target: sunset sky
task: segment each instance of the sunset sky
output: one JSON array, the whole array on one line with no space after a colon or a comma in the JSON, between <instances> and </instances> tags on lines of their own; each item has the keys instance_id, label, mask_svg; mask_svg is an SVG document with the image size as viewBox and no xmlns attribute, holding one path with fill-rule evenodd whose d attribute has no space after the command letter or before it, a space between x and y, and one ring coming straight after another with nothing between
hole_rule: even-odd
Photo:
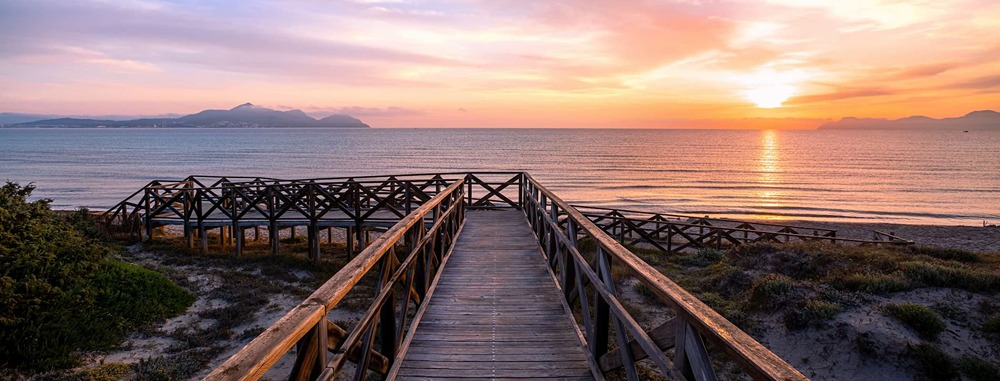
<instances>
[{"instance_id":1,"label":"sunset sky","mask_svg":"<svg viewBox=\"0 0 1000 381\"><path fill-rule=\"evenodd\" d=\"M346 112L378 127L815 127L819 120L852 116L893 118L917 114L939 117L957 116L978 109L1000 109L1000 0L677 1L421 1L417 0L164 1L143 0L97 1L4 0L0 2L0 111L53 114L188 114L208 108L228 108L246 102L279 109L299 108L317 117Z\"/></svg>"}]
</instances>

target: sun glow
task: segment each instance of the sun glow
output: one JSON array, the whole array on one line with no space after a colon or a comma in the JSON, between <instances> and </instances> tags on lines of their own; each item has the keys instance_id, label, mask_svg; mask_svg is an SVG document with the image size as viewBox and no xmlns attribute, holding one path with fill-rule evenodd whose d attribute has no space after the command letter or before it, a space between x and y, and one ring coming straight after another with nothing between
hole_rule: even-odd
<instances>
[{"instance_id":1,"label":"sun glow","mask_svg":"<svg viewBox=\"0 0 1000 381\"><path fill-rule=\"evenodd\" d=\"M774 108L781 107L784 101L797 94L799 90L797 84L801 82L804 76L802 72L797 70L784 72L779 72L769 68L759 69L742 77L741 81L744 89L742 94L745 99L760 108Z\"/></svg>"},{"instance_id":2,"label":"sun glow","mask_svg":"<svg viewBox=\"0 0 1000 381\"><path fill-rule=\"evenodd\" d=\"M789 85L778 84L767 85L752 89L747 90L744 94L747 100L753 103L760 108L776 108L782 106L782 103L795 94L795 88Z\"/></svg>"}]
</instances>

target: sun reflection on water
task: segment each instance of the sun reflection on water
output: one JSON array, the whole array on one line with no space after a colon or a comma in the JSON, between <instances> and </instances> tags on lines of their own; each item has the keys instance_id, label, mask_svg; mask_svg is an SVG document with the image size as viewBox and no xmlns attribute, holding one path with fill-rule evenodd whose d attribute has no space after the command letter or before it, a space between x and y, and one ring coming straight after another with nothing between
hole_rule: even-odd
<instances>
[{"instance_id":1,"label":"sun reflection on water","mask_svg":"<svg viewBox=\"0 0 1000 381\"><path fill-rule=\"evenodd\" d=\"M778 208L783 206L781 200L784 193L778 189L774 189L781 185L781 170L778 138L776 130L766 130L762 132L761 148L756 170L758 174L757 182L759 187L764 188L757 191L757 206L767 208ZM768 215L764 218L771 219L783 219L782 216Z\"/></svg>"}]
</instances>

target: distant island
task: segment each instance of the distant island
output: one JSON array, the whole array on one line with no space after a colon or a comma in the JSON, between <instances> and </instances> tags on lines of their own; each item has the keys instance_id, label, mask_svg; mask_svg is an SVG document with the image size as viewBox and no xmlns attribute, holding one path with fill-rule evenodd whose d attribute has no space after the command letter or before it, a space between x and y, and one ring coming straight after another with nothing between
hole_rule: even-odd
<instances>
[{"instance_id":1,"label":"distant island","mask_svg":"<svg viewBox=\"0 0 1000 381\"><path fill-rule=\"evenodd\" d=\"M279 111L246 103L227 110L205 110L197 113L176 118L149 118L125 120L74 118L60 118L36 120L9 124L5 127L68 128L132 128L145 127L150 128L173 127L206 128L253 128L276 127L314 127L337 128L367 128L371 127L358 119L344 114L337 114L316 120L300 110ZM12 119L14 114L8 114Z\"/></svg>"},{"instance_id":2,"label":"distant island","mask_svg":"<svg viewBox=\"0 0 1000 381\"><path fill-rule=\"evenodd\" d=\"M859 118L849 117L836 121L823 124L818 129L863 130L869 129L892 130L965 130L969 131L976 130L1000 130L1000 112L989 110L982 110L969 113L961 117L937 119L924 116L914 116L893 120L878 118Z\"/></svg>"}]
</instances>

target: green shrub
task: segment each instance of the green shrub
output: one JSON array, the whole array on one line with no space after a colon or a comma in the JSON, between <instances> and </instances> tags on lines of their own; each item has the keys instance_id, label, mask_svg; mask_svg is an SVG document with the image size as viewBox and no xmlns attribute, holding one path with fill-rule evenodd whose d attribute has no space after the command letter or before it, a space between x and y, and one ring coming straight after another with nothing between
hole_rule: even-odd
<instances>
[{"instance_id":1,"label":"green shrub","mask_svg":"<svg viewBox=\"0 0 1000 381\"><path fill-rule=\"evenodd\" d=\"M982 260L978 254L969 251L957 249L943 248L927 246L908 246L907 250L910 254L917 255L924 255L940 259L947 260L974 263L981 262Z\"/></svg>"},{"instance_id":2,"label":"green shrub","mask_svg":"<svg viewBox=\"0 0 1000 381\"><path fill-rule=\"evenodd\" d=\"M26 202L34 188L30 185L25 187L9 182L0 189L0 268L4 272L0 278L0 320L0 356L13 366L32 368L44 368L72 365L73 359L68 356L84 339L79 331L80 323L88 319L80 314L91 310L96 294L87 281L96 274L102 261L109 253L108 248L86 239L67 222L49 209L49 200Z\"/></svg>"},{"instance_id":3,"label":"green shrub","mask_svg":"<svg viewBox=\"0 0 1000 381\"><path fill-rule=\"evenodd\" d=\"M118 381L126 378L131 371L129 365L122 363L108 363L92 368L80 371L68 377L68 380L73 381Z\"/></svg>"},{"instance_id":4,"label":"green shrub","mask_svg":"<svg viewBox=\"0 0 1000 381\"><path fill-rule=\"evenodd\" d=\"M769 306L773 306L785 299L784 297L790 293L795 287L795 281L786 275L778 274L767 274L755 280L751 292L751 300L756 303L761 303Z\"/></svg>"},{"instance_id":5,"label":"green shrub","mask_svg":"<svg viewBox=\"0 0 1000 381\"><path fill-rule=\"evenodd\" d=\"M908 290L912 288L910 281L904 277L903 273L897 272L892 274L870 273L856 273L842 277L839 281L844 289L874 294L881 294Z\"/></svg>"},{"instance_id":6,"label":"green shrub","mask_svg":"<svg viewBox=\"0 0 1000 381\"><path fill-rule=\"evenodd\" d=\"M959 367L962 372L971 379L975 381L992 381L1000 379L1000 369L995 365L983 359L974 356L964 355L959 360Z\"/></svg>"},{"instance_id":7,"label":"green shrub","mask_svg":"<svg viewBox=\"0 0 1000 381\"><path fill-rule=\"evenodd\" d=\"M753 285L753 277L746 272L723 262L711 265L707 267L702 271L692 281L700 287L709 290L717 291L724 295L731 297L742 293Z\"/></svg>"},{"instance_id":8,"label":"green shrub","mask_svg":"<svg viewBox=\"0 0 1000 381\"><path fill-rule=\"evenodd\" d=\"M942 332L946 329L946 325L939 315L927 307L921 305L908 303L900 303L902 304L890 305L886 307L887 314L895 318L909 327L925 338L933 340Z\"/></svg>"},{"instance_id":9,"label":"green shrub","mask_svg":"<svg viewBox=\"0 0 1000 381\"><path fill-rule=\"evenodd\" d=\"M98 292L93 315L99 319L88 327L93 341L92 348L105 348L116 345L131 330L147 322L178 315L194 302L194 296L174 284L162 275L138 266L119 261L105 261L93 280L93 286Z\"/></svg>"},{"instance_id":10,"label":"green shrub","mask_svg":"<svg viewBox=\"0 0 1000 381\"><path fill-rule=\"evenodd\" d=\"M940 380L952 380L957 379L959 375L957 367L951 357L933 345L924 343L911 348L912 355L921 367L925 375L931 380L937 381Z\"/></svg>"},{"instance_id":11,"label":"green shrub","mask_svg":"<svg viewBox=\"0 0 1000 381\"><path fill-rule=\"evenodd\" d=\"M698 298L704 303L741 329L746 330L750 328L750 321L742 303L730 300L723 297L717 293L713 292L705 292L698 295Z\"/></svg>"},{"instance_id":12,"label":"green shrub","mask_svg":"<svg viewBox=\"0 0 1000 381\"><path fill-rule=\"evenodd\" d=\"M810 325L833 319L838 314L843 310L839 305L825 301L816 299L812 299L794 308L789 309L784 316L785 325L790 329L801 329Z\"/></svg>"},{"instance_id":13,"label":"green shrub","mask_svg":"<svg viewBox=\"0 0 1000 381\"><path fill-rule=\"evenodd\" d=\"M817 317L824 320L831 320L843 310L839 305L821 300L812 299L805 303L805 310Z\"/></svg>"},{"instance_id":14,"label":"green shrub","mask_svg":"<svg viewBox=\"0 0 1000 381\"><path fill-rule=\"evenodd\" d=\"M781 249L775 244L761 242L759 243L753 243L734 247L730 252L734 257L743 260L752 260L755 258L780 251Z\"/></svg>"},{"instance_id":15,"label":"green shrub","mask_svg":"<svg viewBox=\"0 0 1000 381\"><path fill-rule=\"evenodd\" d=\"M65 220L73 227L87 238L96 239L104 239L106 237L91 212L86 208L80 208L65 216Z\"/></svg>"},{"instance_id":16,"label":"green shrub","mask_svg":"<svg viewBox=\"0 0 1000 381\"><path fill-rule=\"evenodd\" d=\"M725 254L717 250L709 248L701 248L696 253L685 260L684 264L692 266L704 267L721 261L725 258Z\"/></svg>"},{"instance_id":17,"label":"green shrub","mask_svg":"<svg viewBox=\"0 0 1000 381\"><path fill-rule=\"evenodd\" d=\"M991 333L1000 333L1000 314L997 314L989 319L984 323L982 327L983 331Z\"/></svg>"},{"instance_id":18,"label":"green shrub","mask_svg":"<svg viewBox=\"0 0 1000 381\"><path fill-rule=\"evenodd\" d=\"M299 245L308 244L308 238L304 235L300 234L293 237L280 238L280 243L287 244L295 244Z\"/></svg>"},{"instance_id":19,"label":"green shrub","mask_svg":"<svg viewBox=\"0 0 1000 381\"><path fill-rule=\"evenodd\" d=\"M256 326L245 330L240 334L238 338L242 340L255 338L265 331L266 327Z\"/></svg>"},{"instance_id":20,"label":"green shrub","mask_svg":"<svg viewBox=\"0 0 1000 381\"><path fill-rule=\"evenodd\" d=\"M650 301L657 301L658 299L657 295L643 283L640 282L633 285L633 290L638 294Z\"/></svg>"},{"instance_id":21,"label":"green shrub","mask_svg":"<svg viewBox=\"0 0 1000 381\"><path fill-rule=\"evenodd\" d=\"M930 286L956 288L971 291L995 291L1000 290L1000 274L991 271L975 270L965 268L944 266L925 262L908 262L901 264L905 274L911 281Z\"/></svg>"},{"instance_id":22,"label":"green shrub","mask_svg":"<svg viewBox=\"0 0 1000 381\"><path fill-rule=\"evenodd\" d=\"M8 182L0 190L0 307L0 358L6 365L29 370L38 370L70 366L75 363L74 351L107 347L124 336L123 328L139 324L132 316L147 317L144 311L170 299L157 292L142 293L142 287L134 287L152 276L152 272L129 269L108 259L114 249L98 240L86 238L85 234L96 234L96 231L80 232L77 227L87 227L86 211L79 211L66 217L61 217L49 209L49 200L27 201L34 188L30 185L24 187ZM145 286L159 289L174 285L157 280ZM118 304L128 300L134 303L127 306ZM175 305L168 310L177 311Z\"/></svg>"}]
</instances>

